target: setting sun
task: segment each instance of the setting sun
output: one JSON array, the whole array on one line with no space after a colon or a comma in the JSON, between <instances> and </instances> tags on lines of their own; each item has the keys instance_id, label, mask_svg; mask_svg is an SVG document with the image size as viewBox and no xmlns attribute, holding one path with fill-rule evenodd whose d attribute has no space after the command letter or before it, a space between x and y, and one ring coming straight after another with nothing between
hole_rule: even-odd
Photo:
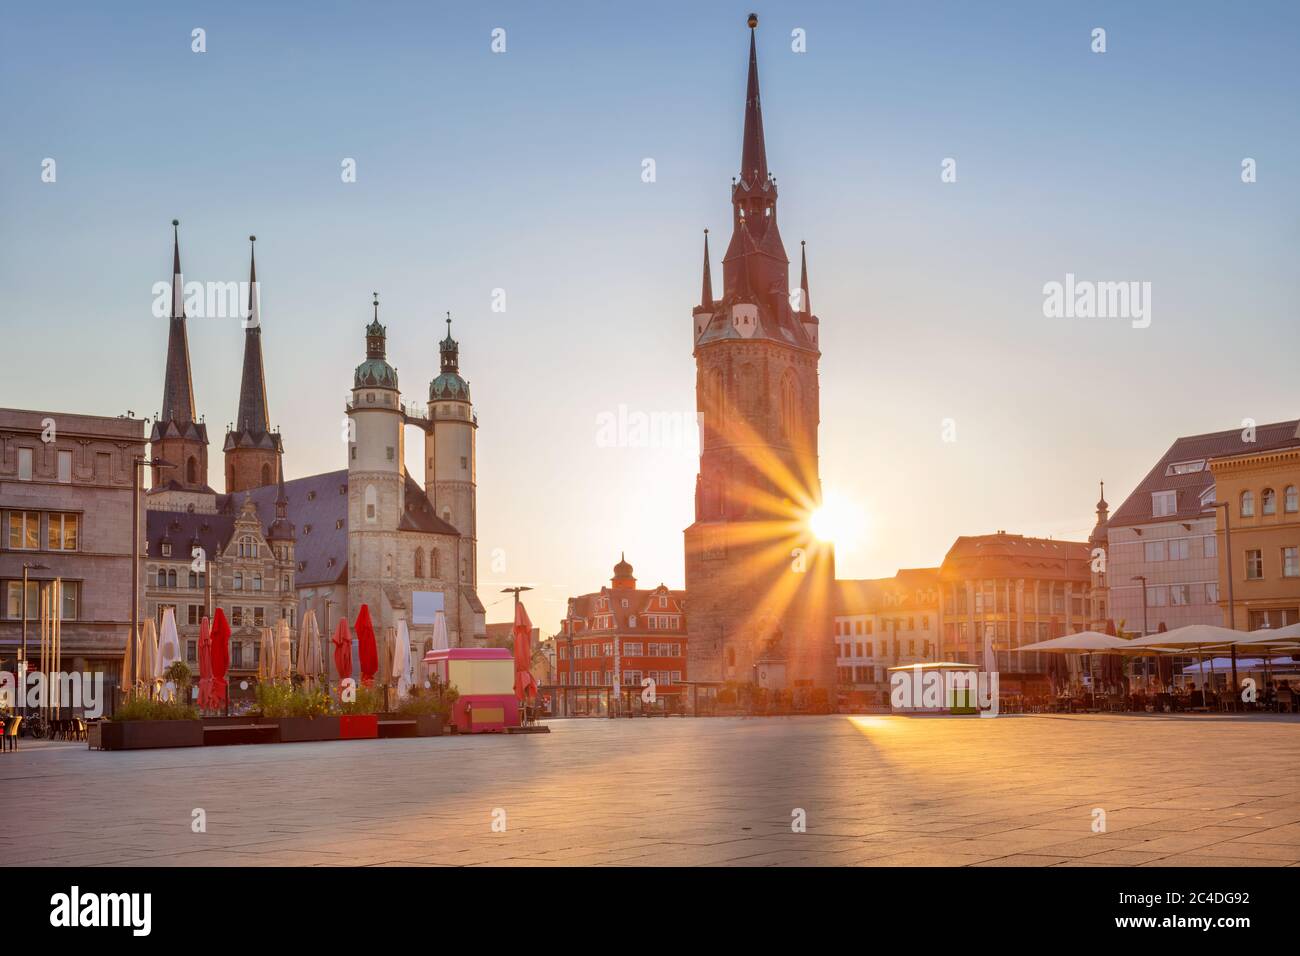
<instances>
[{"instance_id":1,"label":"setting sun","mask_svg":"<svg viewBox=\"0 0 1300 956\"><path fill-rule=\"evenodd\" d=\"M840 546L852 546L861 535L864 522L861 510L851 503L833 494L828 494L821 505L811 513L808 520L810 530L819 541L833 542Z\"/></svg>"}]
</instances>

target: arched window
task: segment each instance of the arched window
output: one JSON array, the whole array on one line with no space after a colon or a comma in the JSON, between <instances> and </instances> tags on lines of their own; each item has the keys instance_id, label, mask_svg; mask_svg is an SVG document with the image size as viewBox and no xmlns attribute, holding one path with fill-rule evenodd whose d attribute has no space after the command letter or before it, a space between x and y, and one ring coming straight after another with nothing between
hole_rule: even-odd
<instances>
[{"instance_id":1,"label":"arched window","mask_svg":"<svg viewBox=\"0 0 1300 956\"><path fill-rule=\"evenodd\" d=\"M423 573L424 557L422 548L417 547L414 556L414 576L417 578L423 578Z\"/></svg>"},{"instance_id":2,"label":"arched window","mask_svg":"<svg viewBox=\"0 0 1300 956\"><path fill-rule=\"evenodd\" d=\"M270 464L264 463L261 470L261 484L264 486L270 484L271 478L271 473L269 465Z\"/></svg>"},{"instance_id":3,"label":"arched window","mask_svg":"<svg viewBox=\"0 0 1300 956\"><path fill-rule=\"evenodd\" d=\"M1276 514L1276 494L1274 490L1270 488L1266 488L1262 493L1261 498L1261 510L1263 515L1272 515Z\"/></svg>"},{"instance_id":4,"label":"arched window","mask_svg":"<svg viewBox=\"0 0 1300 956\"><path fill-rule=\"evenodd\" d=\"M705 406L706 422L716 431L720 429L726 417L726 405L725 378L722 369L715 367L709 369L706 374L705 393L706 402Z\"/></svg>"},{"instance_id":5,"label":"arched window","mask_svg":"<svg viewBox=\"0 0 1300 956\"><path fill-rule=\"evenodd\" d=\"M196 572L190 571L188 575L188 587L195 590L198 586L198 576Z\"/></svg>"},{"instance_id":6,"label":"arched window","mask_svg":"<svg viewBox=\"0 0 1300 956\"><path fill-rule=\"evenodd\" d=\"M234 572L233 585L234 590L242 590L243 586L243 577L242 572L238 571Z\"/></svg>"},{"instance_id":7,"label":"arched window","mask_svg":"<svg viewBox=\"0 0 1300 956\"><path fill-rule=\"evenodd\" d=\"M167 576L167 585L171 588L175 588L177 584L177 578L175 570L169 570Z\"/></svg>"},{"instance_id":8,"label":"arched window","mask_svg":"<svg viewBox=\"0 0 1300 956\"><path fill-rule=\"evenodd\" d=\"M436 548L431 548L430 553L430 572L432 578L440 578L440 562L439 553Z\"/></svg>"},{"instance_id":9,"label":"arched window","mask_svg":"<svg viewBox=\"0 0 1300 956\"><path fill-rule=\"evenodd\" d=\"M186 469L186 477L187 483L192 484L197 483L197 462L195 456L190 456L187 462Z\"/></svg>"},{"instance_id":10,"label":"arched window","mask_svg":"<svg viewBox=\"0 0 1300 956\"><path fill-rule=\"evenodd\" d=\"M1284 508L1287 513L1294 513L1300 510L1300 493L1298 493L1296 485L1286 486Z\"/></svg>"},{"instance_id":11,"label":"arched window","mask_svg":"<svg viewBox=\"0 0 1300 956\"><path fill-rule=\"evenodd\" d=\"M1255 510L1253 493L1249 491L1245 491L1241 493L1240 502L1240 516L1245 517L1254 516Z\"/></svg>"},{"instance_id":12,"label":"arched window","mask_svg":"<svg viewBox=\"0 0 1300 956\"><path fill-rule=\"evenodd\" d=\"M789 441L793 442L798 438L799 408L799 398L798 385L792 370L787 369L781 378L780 393L780 418L783 436Z\"/></svg>"},{"instance_id":13,"label":"arched window","mask_svg":"<svg viewBox=\"0 0 1300 956\"><path fill-rule=\"evenodd\" d=\"M167 587L167 575L165 569L159 569L157 579L157 587Z\"/></svg>"},{"instance_id":14,"label":"arched window","mask_svg":"<svg viewBox=\"0 0 1300 956\"><path fill-rule=\"evenodd\" d=\"M365 520L370 523L377 523L377 495L375 487L367 484L364 495Z\"/></svg>"}]
</instances>

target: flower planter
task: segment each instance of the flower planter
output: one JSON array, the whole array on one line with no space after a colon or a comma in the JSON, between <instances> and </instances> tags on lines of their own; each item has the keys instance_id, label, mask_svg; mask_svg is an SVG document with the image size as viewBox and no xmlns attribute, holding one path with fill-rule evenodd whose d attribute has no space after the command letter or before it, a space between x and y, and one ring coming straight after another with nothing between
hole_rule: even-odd
<instances>
[{"instance_id":1,"label":"flower planter","mask_svg":"<svg viewBox=\"0 0 1300 956\"><path fill-rule=\"evenodd\" d=\"M202 746L204 742L203 722L199 720L146 720L142 721L104 721L99 731L101 748L105 750L128 750Z\"/></svg>"},{"instance_id":2,"label":"flower planter","mask_svg":"<svg viewBox=\"0 0 1300 956\"><path fill-rule=\"evenodd\" d=\"M340 723L343 718L337 717L290 717L286 718L275 718L266 722L278 723L280 730L279 742L303 742L333 740L341 739Z\"/></svg>"},{"instance_id":3,"label":"flower planter","mask_svg":"<svg viewBox=\"0 0 1300 956\"><path fill-rule=\"evenodd\" d=\"M416 716L417 735L421 737L442 736L446 727L443 716L439 714L422 714Z\"/></svg>"},{"instance_id":4,"label":"flower planter","mask_svg":"<svg viewBox=\"0 0 1300 956\"><path fill-rule=\"evenodd\" d=\"M354 715L342 715L336 719L339 725L339 739L378 739L378 714L356 714Z\"/></svg>"}]
</instances>

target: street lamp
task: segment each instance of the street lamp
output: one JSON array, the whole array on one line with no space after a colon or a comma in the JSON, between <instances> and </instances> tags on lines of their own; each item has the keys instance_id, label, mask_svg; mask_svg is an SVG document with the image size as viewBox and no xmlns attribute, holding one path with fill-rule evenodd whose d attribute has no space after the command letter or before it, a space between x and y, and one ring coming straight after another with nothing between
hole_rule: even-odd
<instances>
[{"instance_id":1,"label":"street lamp","mask_svg":"<svg viewBox=\"0 0 1300 956\"><path fill-rule=\"evenodd\" d=\"M18 690L22 695L22 717L27 717L26 694L27 650L27 631L28 609L27 595L28 591L28 570L50 570L49 566L43 564L31 562L25 562L22 566L23 575L22 590L22 634L20 663L18 668L19 674L19 686Z\"/></svg>"},{"instance_id":2,"label":"street lamp","mask_svg":"<svg viewBox=\"0 0 1300 956\"><path fill-rule=\"evenodd\" d=\"M1147 577L1144 575L1134 575L1131 580L1141 582L1143 611L1143 622L1142 635L1145 636L1148 632L1148 604ZM1147 664L1145 655L1142 660L1144 684L1146 683L1149 677L1147 670Z\"/></svg>"},{"instance_id":3,"label":"street lamp","mask_svg":"<svg viewBox=\"0 0 1300 956\"><path fill-rule=\"evenodd\" d=\"M1222 508L1224 517L1228 588L1228 625L1229 629L1235 630L1235 616L1233 574L1229 501L1215 501L1210 503L1210 509ZM1234 708L1238 682L1236 645L1232 644L1231 652Z\"/></svg>"},{"instance_id":4,"label":"street lamp","mask_svg":"<svg viewBox=\"0 0 1300 956\"><path fill-rule=\"evenodd\" d=\"M133 462L132 538L131 593L131 630L128 640L138 640L139 627L140 515L140 497L142 493L141 466L150 465L159 469L175 467L172 463L158 458L149 459L143 456L134 456Z\"/></svg>"}]
</instances>

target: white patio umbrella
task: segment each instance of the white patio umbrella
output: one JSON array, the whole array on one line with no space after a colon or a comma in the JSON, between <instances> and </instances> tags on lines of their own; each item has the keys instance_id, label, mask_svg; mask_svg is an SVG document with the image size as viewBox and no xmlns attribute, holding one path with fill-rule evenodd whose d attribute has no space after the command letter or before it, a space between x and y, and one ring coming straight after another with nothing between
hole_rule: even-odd
<instances>
[{"instance_id":1,"label":"white patio umbrella","mask_svg":"<svg viewBox=\"0 0 1300 956\"><path fill-rule=\"evenodd\" d=\"M393 662L391 675L395 683L398 697L401 698L407 694L412 682L412 658L410 645L411 639L405 619L399 619L393 649Z\"/></svg>"},{"instance_id":2,"label":"white patio umbrella","mask_svg":"<svg viewBox=\"0 0 1300 956\"><path fill-rule=\"evenodd\" d=\"M435 615L434 629L432 640L432 650L442 650L449 649L449 639L444 610L438 610Z\"/></svg>"},{"instance_id":3,"label":"white patio umbrella","mask_svg":"<svg viewBox=\"0 0 1300 956\"><path fill-rule=\"evenodd\" d=\"M1223 648L1240 642L1247 633L1215 625L1193 624L1136 638L1129 642L1130 646L1152 648L1172 653L1194 649L1203 662L1205 648ZM1212 667L1210 673L1213 681L1214 671Z\"/></svg>"},{"instance_id":4,"label":"white patio umbrella","mask_svg":"<svg viewBox=\"0 0 1300 956\"><path fill-rule=\"evenodd\" d=\"M1083 631L1023 646L1019 650L1025 652L1087 653L1102 651L1124 652L1137 642L1100 632L1092 631Z\"/></svg>"},{"instance_id":5,"label":"white patio umbrella","mask_svg":"<svg viewBox=\"0 0 1300 956\"><path fill-rule=\"evenodd\" d=\"M312 687L320 678L323 668L319 627L313 610L308 609L301 620L297 658L297 671L305 678L308 687Z\"/></svg>"},{"instance_id":6,"label":"white patio umbrella","mask_svg":"<svg viewBox=\"0 0 1300 956\"><path fill-rule=\"evenodd\" d=\"M983 665L986 673L993 673L998 671L998 667L996 655L993 645L993 627L986 625L984 633L983 654Z\"/></svg>"},{"instance_id":7,"label":"white patio umbrella","mask_svg":"<svg viewBox=\"0 0 1300 956\"><path fill-rule=\"evenodd\" d=\"M175 619L175 612L173 608L167 606L164 610L158 647L159 677L164 677L168 668L181 659L180 641ZM169 700L174 697L176 689L173 683L169 682L166 686L166 696Z\"/></svg>"}]
</instances>

